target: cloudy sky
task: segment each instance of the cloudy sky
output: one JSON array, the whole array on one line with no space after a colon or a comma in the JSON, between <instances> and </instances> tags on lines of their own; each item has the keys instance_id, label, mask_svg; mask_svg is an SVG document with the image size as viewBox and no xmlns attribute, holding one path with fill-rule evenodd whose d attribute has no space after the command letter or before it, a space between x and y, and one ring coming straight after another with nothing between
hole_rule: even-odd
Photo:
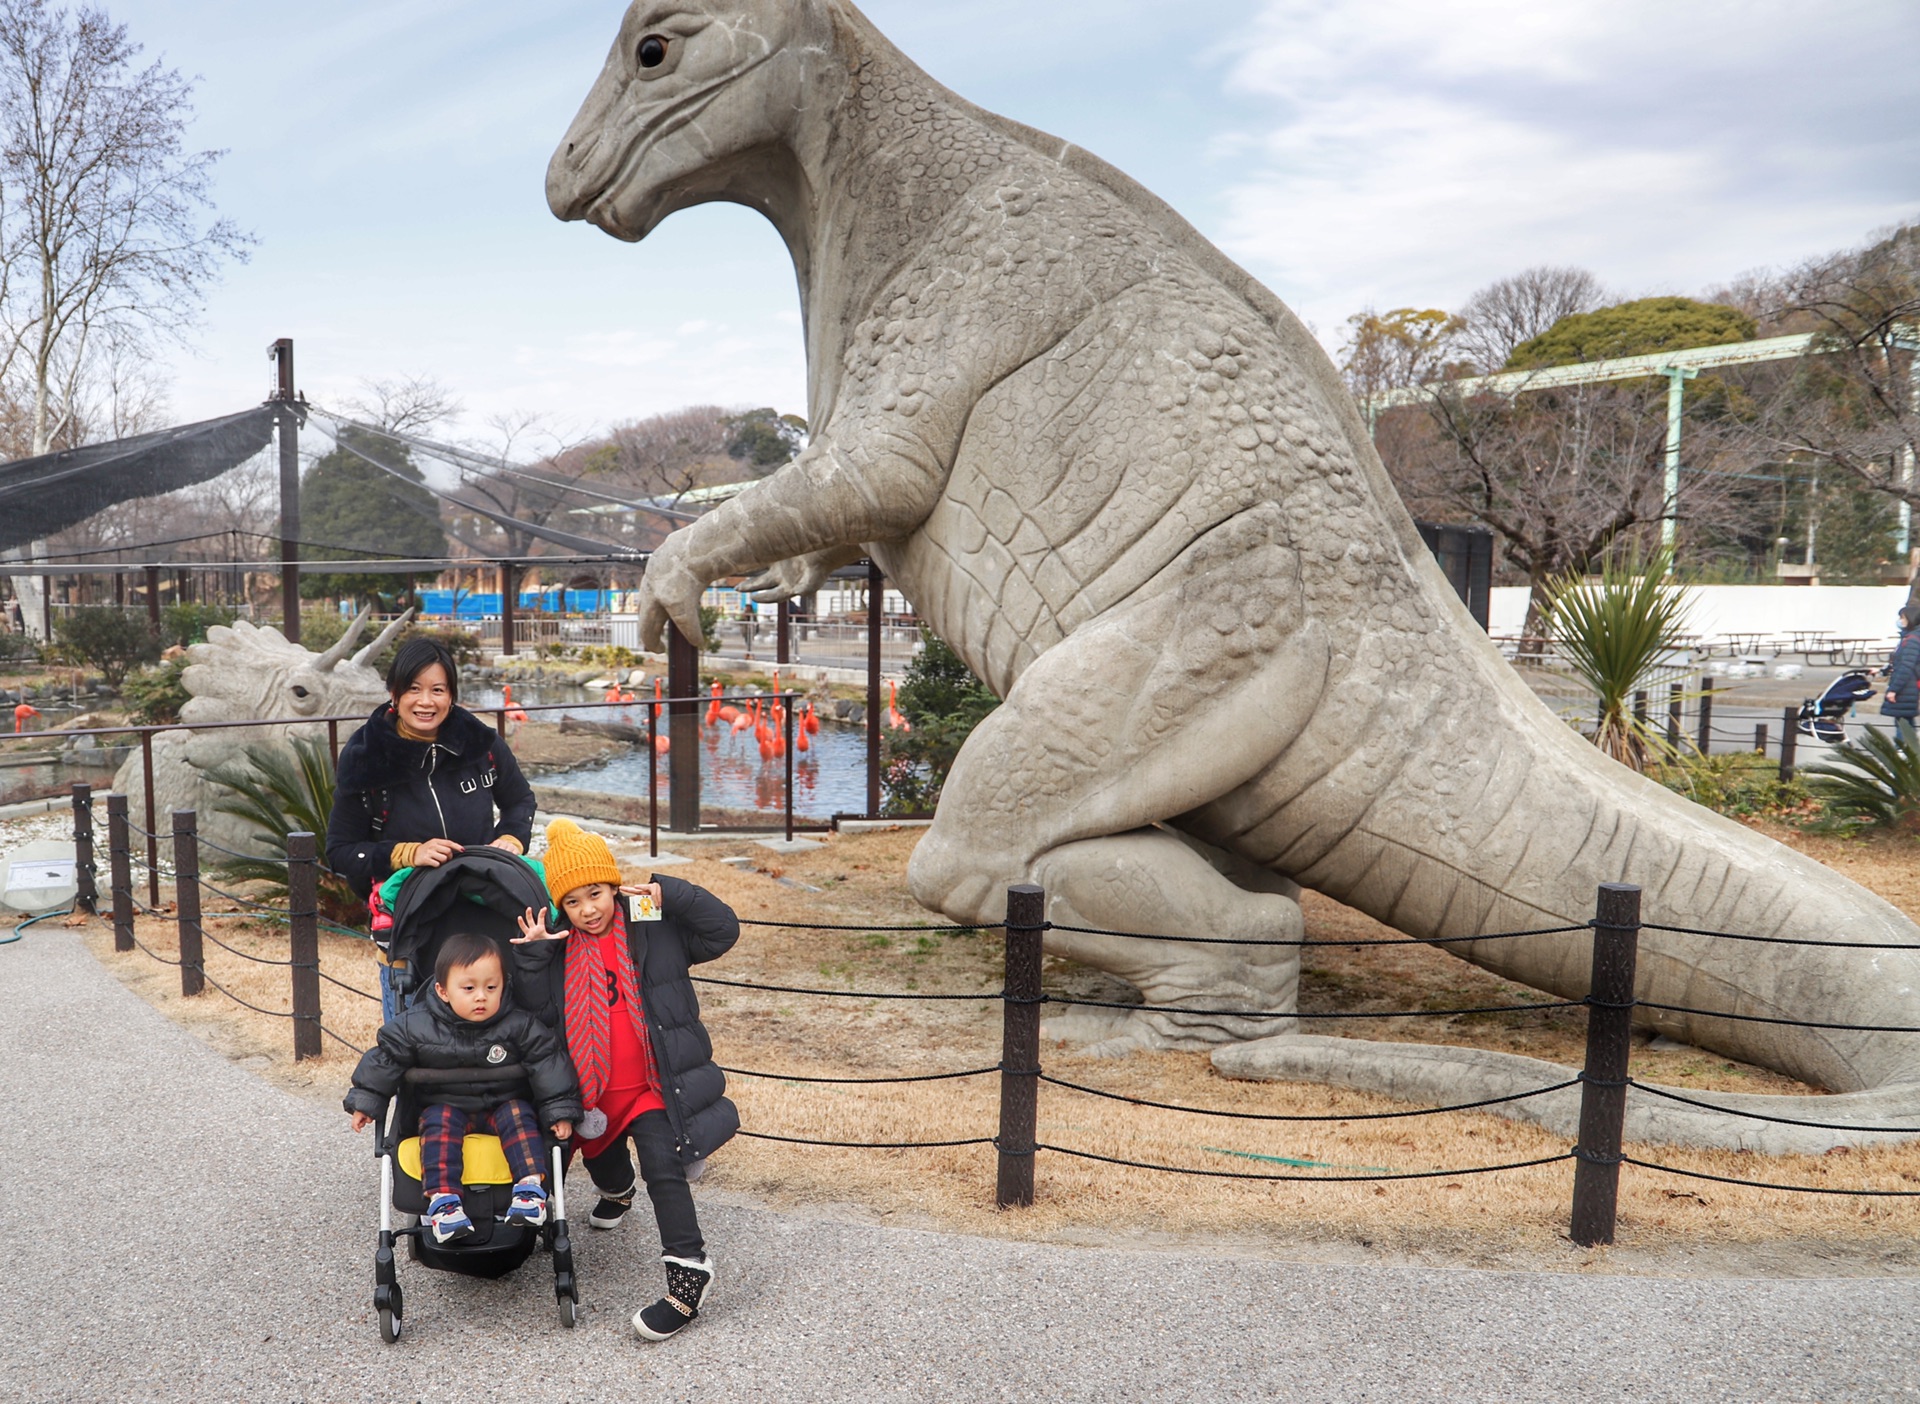
<instances>
[{"instance_id":1,"label":"cloudy sky","mask_svg":"<svg viewBox=\"0 0 1920 1404\"><path fill-rule=\"evenodd\" d=\"M1201 0L1175 7L1129 0L867 0L867 14L935 77L974 101L1086 145L1155 190L1296 308L1331 347L1359 307L1456 306L1478 285L1536 263L1581 264L1623 294L1697 291L1751 268L1792 263L1920 215L1919 5L1902 0ZM541 191L545 162L601 64L624 6L602 0L331 0L325 5L261 5L258 0L105 0L151 55L199 76L197 144L228 149L218 175L219 207L259 237L253 258L216 288L189 350L168 357L172 411L181 420L221 413L259 398L268 386L267 342L295 337L301 384L317 402L339 401L364 378L431 373L467 406L459 430L483 438L488 416L525 410L567 435L696 401L804 410L805 371L791 267L773 231L747 210L721 205L680 213L637 247L550 217Z\"/></svg>"}]
</instances>

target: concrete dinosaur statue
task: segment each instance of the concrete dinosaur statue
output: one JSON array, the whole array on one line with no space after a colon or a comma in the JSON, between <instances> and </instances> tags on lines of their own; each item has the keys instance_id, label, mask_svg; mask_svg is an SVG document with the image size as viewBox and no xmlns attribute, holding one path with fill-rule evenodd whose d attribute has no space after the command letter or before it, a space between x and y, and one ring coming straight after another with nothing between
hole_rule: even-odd
<instances>
[{"instance_id":1,"label":"concrete dinosaur statue","mask_svg":"<svg viewBox=\"0 0 1920 1404\"><path fill-rule=\"evenodd\" d=\"M908 876L918 900L962 922L995 921L1009 883L1042 882L1056 924L1280 942L1302 935L1297 883L1332 895L1419 939L1581 924L1602 881L1641 883L1648 921L1766 936L1920 945L1915 924L1847 879L1611 763L1541 706L1467 616L1422 545L1333 366L1292 312L1152 195L1083 150L974 107L928 78L845 0L637 0L546 176L551 210L636 242L677 209L723 199L761 210L787 241L802 292L814 435L798 459L669 538L652 557L642 591L642 635L656 646L668 618L697 638L700 592L715 578L749 573L764 599L808 592L837 565L869 553L1004 703L963 747ZM1659 1031L1850 1095L1821 1103L1821 1121L1920 1115L1920 1035L1784 1028L1714 1014L1920 1027L1920 952L1762 945L1650 930L1641 934L1641 994L1708 1014L1640 1013ZM1227 1071L1397 1089L1422 1084L1419 1046L1297 1036L1286 1022L1171 1012L1052 1023L1050 1033L1101 1039L1102 1048L1215 1046ZM1294 1010L1299 948L1157 942L1051 931L1046 948L1125 977L1155 1006ZM1570 998L1587 991L1589 940L1565 934L1447 946L1499 975ZM1760 1127L1676 1104L1629 1126L1671 1138L1780 1148L1873 1136ZM1498 1055L1446 1049L1454 1094L1517 1075ZM1790 1116L1803 1099L1701 1098Z\"/></svg>"}]
</instances>

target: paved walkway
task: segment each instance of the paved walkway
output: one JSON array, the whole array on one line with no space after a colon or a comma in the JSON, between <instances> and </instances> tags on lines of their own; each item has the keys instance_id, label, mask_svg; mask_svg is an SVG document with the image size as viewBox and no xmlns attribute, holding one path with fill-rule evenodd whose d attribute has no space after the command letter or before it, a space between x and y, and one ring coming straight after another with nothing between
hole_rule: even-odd
<instances>
[{"instance_id":1,"label":"paved walkway","mask_svg":"<svg viewBox=\"0 0 1920 1404\"><path fill-rule=\"evenodd\" d=\"M121 987L68 932L40 927L0 951L0 1150L8 1173L0 1210L0 1401L733 1400L1464 1400L1469 1399L1880 1400L1920 1395L1911 1324L1920 1310L1920 1282L1663 1280L1324 1265L1077 1249L795 1220L762 1210L711 1204L702 1213L722 1272L719 1304L684 1337L656 1347L635 1340L627 1314L656 1293L649 1224L577 1236L586 1309L575 1332L559 1327L542 1262L496 1284L431 1273L403 1261L409 1329L396 1347L379 1343L369 1304L375 1169L366 1138L347 1134L342 1117L283 1093L215 1054Z\"/></svg>"}]
</instances>

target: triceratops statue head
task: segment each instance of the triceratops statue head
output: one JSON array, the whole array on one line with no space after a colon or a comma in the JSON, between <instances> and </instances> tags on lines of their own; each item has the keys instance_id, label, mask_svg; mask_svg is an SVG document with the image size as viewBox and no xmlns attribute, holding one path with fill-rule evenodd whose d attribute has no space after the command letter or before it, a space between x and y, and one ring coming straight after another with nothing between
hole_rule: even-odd
<instances>
[{"instance_id":1,"label":"triceratops statue head","mask_svg":"<svg viewBox=\"0 0 1920 1404\"><path fill-rule=\"evenodd\" d=\"M181 723L188 725L273 718L295 723L302 718L360 715L370 712L386 696L384 680L368 665L412 618L411 610L388 625L373 641L353 652L372 611L365 610L330 648L319 655L287 640L277 629L241 622L209 629L207 641L190 647L182 681L191 698L181 708Z\"/></svg>"}]
</instances>

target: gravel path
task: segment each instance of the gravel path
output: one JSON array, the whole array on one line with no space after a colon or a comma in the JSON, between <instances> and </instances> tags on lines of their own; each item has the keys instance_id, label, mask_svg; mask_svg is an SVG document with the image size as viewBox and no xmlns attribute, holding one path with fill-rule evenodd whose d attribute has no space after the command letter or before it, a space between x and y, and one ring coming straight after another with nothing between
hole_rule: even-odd
<instances>
[{"instance_id":1,"label":"gravel path","mask_svg":"<svg viewBox=\"0 0 1920 1404\"><path fill-rule=\"evenodd\" d=\"M496 1284L432 1273L403 1260L408 1332L396 1347L379 1343L370 1307L374 1166L367 1139L347 1133L344 1119L279 1091L214 1053L118 985L68 932L51 924L0 950L0 1086L6 1091L0 1143L10 1174L0 1212L7 1267L0 1296L0 1400L754 1400L1430 1400L1554 1398L1665 1400L1877 1400L1920 1395L1910 1333L1920 1296L1915 1280L1684 1280L1325 1265L1020 1244L789 1218L761 1209L708 1202L702 1216L722 1273L720 1302L679 1340L651 1347L633 1337L627 1315L657 1292L649 1222L577 1235L585 1306L577 1331L559 1327L543 1260Z\"/></svg>"}]
</instances>

